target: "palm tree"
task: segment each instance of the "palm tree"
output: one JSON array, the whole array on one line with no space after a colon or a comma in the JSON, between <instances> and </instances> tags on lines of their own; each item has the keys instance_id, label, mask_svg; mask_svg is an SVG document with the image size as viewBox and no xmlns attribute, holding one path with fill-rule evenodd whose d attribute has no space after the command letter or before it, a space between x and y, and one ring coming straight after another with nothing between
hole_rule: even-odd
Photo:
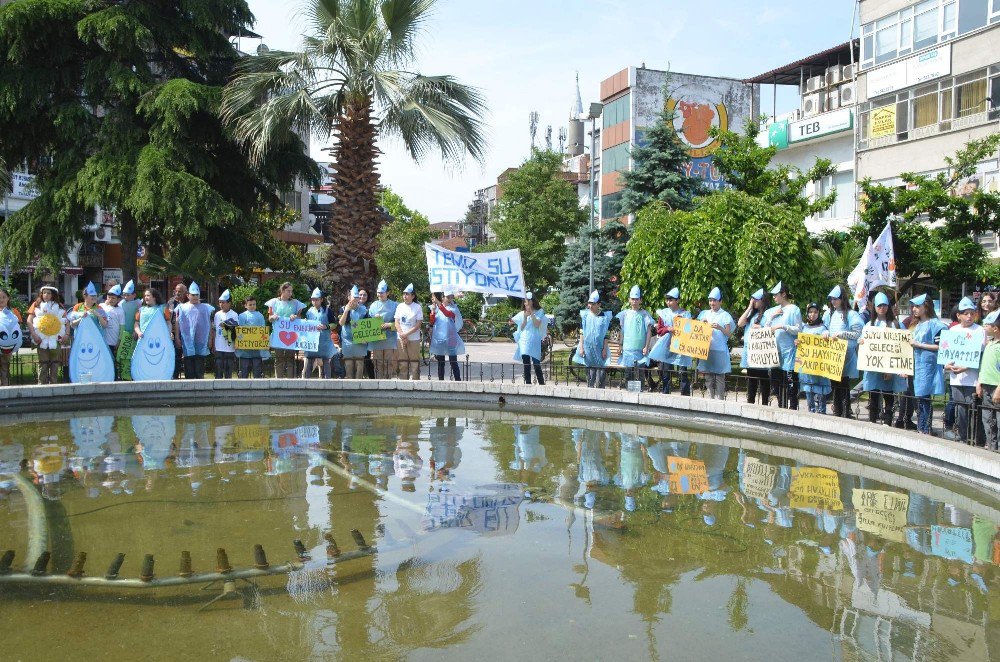
<instances>
[{"instance_id":1,"label":"palm tree","mask_svg":"<svg viewBox=\"0 0 1000 662\"><path fill-rule=\"evenodd\" d=\"M307 0L305 11L310 30L300 52L268 51L245 59L223 95L223 115L240 141L247 145L254 159L261 159L290 126L303 135L311 133L323 139L335 137L334 207L323 235L331 243L327 265L331 285L343 291L353 283L372 284L376 237L385 217L377 210L379 182L375 161L380 153L376 140L396 137L416 162L436 150L446 162L456 163L468 155L481 162L486 145L482 120L486 102L476 89L463 85L450 76L427 76L406 69L414 61L414 42L433 7L435 0Z\"/></svg>"},{"instance_id":2,"label":"palm tree","mask_svg":"<svg viewBox=\"0 0 1000 662\"><path fill-rule=\"evenodd\" d=\"M817 269L826 281L833 283L845 283L849 274L855 269L864 252L864 246L852 238L846 238L838 249L834 242L827 239L818 245L814 250L815 261Z\"/></svg>"}]
</instances>

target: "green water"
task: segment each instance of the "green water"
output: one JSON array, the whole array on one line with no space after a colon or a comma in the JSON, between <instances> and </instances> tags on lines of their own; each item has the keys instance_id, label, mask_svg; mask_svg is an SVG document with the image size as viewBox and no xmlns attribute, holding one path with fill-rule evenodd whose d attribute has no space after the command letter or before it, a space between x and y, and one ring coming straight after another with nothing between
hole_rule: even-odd
<instances>
[{"instance_id":1,"label":"green water","mask_svg":"<svg viewBox=\"0 0 1000 662\"><path fill-rule=\"evenodd\" d=\"M301 540L311 556L301 571L236 584L240 592L199 611L220 589L201 585L140 589L0 583L2 660L193 659L228 660L381 659L978 660L1000 659L1000 545L997 502L904 472L898 474L804 451L684 430L551 420L501 413L336 408L259 416L235 409L165 415L161 412L0 422L0 550L15 550L14 572L25 569L30 513L19 485L42 494L53 572L64 574L76 552L87 552L87 576L103 576L116 553L126 553L121 578L138 578L142 556L153 553L157 578L177 575L181 550L190 552L195 573L213 571L220 546L237 569L253 565L252 545L261 544L272 564L298 560L292 540ZM324 533L346 553L356 549L352 528L379 549L374 555L329 564Z\"/></svg>"}]
</instances>

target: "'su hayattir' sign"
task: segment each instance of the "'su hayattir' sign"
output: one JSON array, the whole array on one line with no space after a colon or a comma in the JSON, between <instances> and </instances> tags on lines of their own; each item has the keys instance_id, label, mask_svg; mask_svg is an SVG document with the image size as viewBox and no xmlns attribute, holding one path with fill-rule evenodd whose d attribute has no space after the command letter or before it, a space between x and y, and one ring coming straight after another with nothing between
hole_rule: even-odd
<instances>
[{"instance_id":1,"label":"'su hayattir' sign","mask_svg":"<svg viewBox=\"0 0 1000 662\"><path fill-rule=\"evenodd\" d=\"M433 291L455 290L465 292L476 292L511 296L523 298L526 293L519 249L514 249L489 253L468 253L452 251L430 243L424 243L430 288Z\"/></svg>"},{"instance_id":2,"label":"'su hayattir' sign","mask_svg":"<svg viewBox=\"0 0 1000 662\"><path fill-rule=\"evenodd\" d=\"M910 334L907 330L882 327L866 326L863 331L858 350L858 366L859 370L910 376L914 374L913 349L910 343Z\"/></svg>"}]
</instances>

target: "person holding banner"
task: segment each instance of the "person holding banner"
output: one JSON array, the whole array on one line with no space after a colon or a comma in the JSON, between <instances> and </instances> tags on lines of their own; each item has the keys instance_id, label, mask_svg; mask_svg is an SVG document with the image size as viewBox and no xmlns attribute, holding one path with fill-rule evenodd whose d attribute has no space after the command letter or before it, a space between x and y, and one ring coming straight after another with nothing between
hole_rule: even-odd
<instances>
[{"instance_id":1,"label":"person holding banner","mask_svg":"<svg viewBox=\"0 0 1000 662\"><path fill-rule=\"evenodd\" d=\"M218 297L219 310L214 313L212 322L214 339L212 346L215 359L215 369L214 373L216 379L230 379L237 373L235 348L233 344L235 340L235 329L238 324L238 315L232 308L232 298L230 290L226 289Z\"/></svg>"},{"instance_id":2,"label":"person holding banner","mask_svg":"<svg viewBox=\"0 0 1000 662\"><path fill-rule=\"evenodd\" d=\"M279 287L279 296L268 300L265 304L268 310L268 320L273 322L279 319L288 319L293 320L298 319L300 312L306 307L304 303L293 298L293 285L289 282L284 282ZM298 376L295 369L296 353L295 349L275 349L275 370L277 378L294 378Z\"/></svg>"},{"instance_id":3,"label":"person holding banner","mask_svg":"<svg viewBox=\"0 0 1000 662\"><path fill-rule=\"evenodd\" d=\"M634 285L629 292L629 308L621 311L617 315L622 331L622 344L618 364L627 368L625 382L636 379L641 379L635 366L648 363L647 356L652 336L652 328L656 325L649 313L642 308L642 299L640 286Z\"/></svg>"},{"instance_id":4,"label":"person holding banner","mask_svg":"<svg viewBox=\"0 0 1000 662\"><path fill-rule=\"evenodd\" d=\"M702 311L696 319L708 323L713 330L708 359L704 361L699 361L698 371L704 375L708 390L710 399L725 400L726 384L725 378L732 370L728 346L728 340L735 328L735 322L729 313L721 308L722 293L719 287L714 287L708 295L709 310Z\"/></svg>"},{"instance_id":5,"label":"person holding banner","mask_svg":"<svg viewBox=\"0 0 1000 662\"><path fill-rule=\"evenodd\" d=\"M255 350L237 349L235 353L239 363L239 377L244 380L252 375L256 379L263 379L263 361L271 356L268 349ZM238 315L239 326L246 327L265 327L266 323L263 315L257 311L257 302L253 296L247 296L243 302L244 312Z\"/></svg>"},{"instance_id":6,"label":"person holding banner","mask_svg":"<svg viewBox=\"0 0 1000 662\"><path fill-rule=\"evenodd\" d=\"M778 398L778 407L798 410L798 373L794 372L795 356L795 339L801 328L802 322L801 311L792 301L787 288L781 280L769 291L774 299L775 305L764 313L765 326L775 329L775 339L781 359L781 365L771 370L772 387Z\"/></svg>"},{"instance_id":7,"label":"person holding banner","mask_svg":"<svg viewBox=\"0 0 1000 662\"><path fill-rule=\"evenodd\" d=\"M979 369L957 365L953 360L945 365L944 369L950 376L950 402L955 402L955 409L954 413L958 439L964 443L970 435L969 424L969 412L973 402L979 377ZM969 297L963 297L959 303L957 315L959 322L953 329L962 331L969 334L983 334L983 342L985 342L985 334L980 326L973 321L976 310L976 305Z\"/></svg>"},{"instance_id":8,"label":"person holding banner","mask_svg":"<svg viewBox=\"0 0 1000 662\"><path fill-rule=\"evenodd\" d=\"M799 381L802 390L806 395L809 413L826 414L827 396L832 391L830 378L803 373L799 374ZM820 309L818 303L810 303L807 307L806 321L800 334L813 334L826 337L830 335L824 321L820 319ZM798 336L795 341L797 346L799 341Z\"/></svg>"},{"instance_id":9,"label":"person holding banner","mask_svg":"<svg viewBox=\"0 0 1000 662\"><path fill-rule=\"evenodd\" d=\"M304 368L302 375L304 379L311 378L314 367L318 364L321 379L327 379L331 378L331 361L336 351L330 332L331 326L336 323L336 316L326 303L322 292L317 286L311 294L311 307L305 312L305 319L318 323L316 329L320 331L318 348L315 352L309 351L305 352Z\"/></svg>"},{"instance_id":10,"label":"person holding banner","mask_svg":"<svg viewBox=\"0 0 1000 662\"><path fill-rule=\"evenodd\" d=\"M586 309L580 311L581 327L580 337L576 355L574 361L582 361L587 368L587 382L588 388L604 388L606 381L606 368L609 356L608 332L613 314L609 311L602 311L599 293L595 290L590 294Z\"/></svg>"},{"instance_id":11,"label":"person holding banner","mask_svg":"<svg viewBox=\"0 0 1000 662\"><path fill-rule=\"evenodd\" d=\"M932 409L931 396L944 394L944 376L943 367L937 364L940 334L948 327L937 317L932 301L926 293L910 299L912 317L916 322L910 342L914 349L914 395L917 399L918 420L917 425L918 432L929 435L932 421Z\"/></svg>"},{"instance_id":12,"label":"person holding banner","mask_svg":"<svg viewBox=\"0 0 1000 662\"><path fill-rule=\"evenodd\" d=\"M465 352L465 345L457 333L463 328L463 319L460 311L454 301L454 293L447 289L441 297L438 293L432 293L432 304L429 311L429 322L431 326L430 351L437 361L439 381L443 381L445 373L445 355L448 359L451 366L453 381L461 381L461 375L457 355Z\"/></svg>"},{"instance_id":13,"label":"person holding banner","mask_svg":"<svg viewBox=\"0 0 1000 662\"><path fill-rule=\"evenodd\" d=\"M680 293L678 287L673 287L665 296L666 308L657 310L657 318L656 333L660 338L649 353L649 359L660 362L662 392L670 395L672 387L672 373L679 372L680 392L682 396L690 396L690 378L688 370L692 363L692 357L675 353L669 351L675 320L680 319L690 319L690 313L679 306Z\"/></svg>"},{"instance_id":14,"label":"person holding banner","mask_svg":"<svg viewBox=\"0 0 1000 662\"><path fill-rule=\"evenodd\" d=\"M1000 419L1000 311L992 311L983 321L983 325L987 332L989 341L983 353L979 375L976 386L976 395L982 399L982 412L981 416L985 434L983 445L990 450L1000 450L998 443L998 419Z\"/></svg>"},{"instance_id":15,"label":"person holding banner","mask_svg":"<svg viewBox=\"0 0 1000 662\"><path fill-rule=\"evenodd\" d=\"M845 340L848 344L845 364L840 380L831 383L833 396L833 416L851 418L850 404L851 381L859 377L857 349L857 341L864 326L864 321L858 313L850 308L846 287L837 284L828 294L829 310L823 315L823 323L829 333L829 337Z\"/></svg>"},{"instance_id":16,"label":"person holding banner","mask_svg":"<svg viewBox=\"0 0 1000 662\"><path fill-rule=\"evenodd\" d=\"M400 378L407 377L412 380L419 379L420 360L421 326L423 315L421 306L415 302L414 286L410 282L403 291L403 302L397 306L394 316L394 321L398 336L399 350L398 360L399 364Z\"/></svg>"},{"instance_id":17,"label":"person holding banner","mask_svg":"<svg viewBox=\"0 0 1000 662\"><path fill-rule=\"evenodd\" d=\"M907 391L907 380L905 376L871 371L864 371L862 384L863 388L869 395L869 421L873 423L881 422L886 425L892 424L895 393L901 393ZM875 317L866 326L894 328L900 328L897 320L891 312L889 299L885 293L879 291L874 298ZM860 338L859 345L865 341Z\"/></svg>"},{"instance_id":18,"label":"person holding banner","mask_svg":"<svg viewBox=\"0 0 1000 662\"><path fill-rule=\"evenodd\" d=\"M536 307L532 292L527 292L523 304L523 310L509 321L515 325L516 330L514 336L517 346L514 356L515 361L522 360L525 384L531 384L531 368L533 364L538 385L545 385L541 365L541 344L547 333L548 319L543 310Z\"/></svg>"},{"instance_id":19,"label":"person holding banner","mask_svg":"<svg viewBox=\"0 0 1000 662\"><path fill-rule=\"evenodd\" d=\"M748 404L754 404L759 391L761 404L766 406L769 402L771 393L770 372L769 368L758 368L750 367L748 363L749 351L748 343L750 338L749 330L761 328L765 311L768 307L766 301L767 294L762 287L752 294L747 308L737 322L737 327L744 330L744 345L740 367L745 369L748 377L747 390L747 400Z\"/></svg>"},{"instance_id":20,"label":"person holding banner","mask_svg":"<svg viewBox=\"0 0 1000 662\"><path fill-rule=\"evenodd\" d=\"M365 360L367 353L367 344L357 344L353 342L352 324L367 316L367 308L361 301L359 288L355 285L351 289L347 303L340 310L339 322L341 329L340 333L341 339L341 349L345 362L347 379L365 379Z\"/></svg>"},{"instance_id":21,"label":"person holding banner","mask_svg":"<svg viewBox=\"0 0 1000 662\"><path fill-rule=\"evenodd\" d=\"M376 375L382 378L397 378L397 366L396 353L398 346L398 338L395 330L394 319L395 313L398 303L388 297L388 285L384 279L377 285L377 299L368 309L369 318L380 318L382 322L381 327L387 339L368 343L368 348L371 353L375 366Z\"/></svg>"},{"instance_id":22,"label":"person holding banner","mask_svg":"<svg viewBox=\"0 0 1000 662\"><path fill-rule=\"evenodd\" d=\"M174 343L182 350L184 359L184 374L186 379L203 379L205 370L205 357L209 356L214 338L211 332L211 323L214 307L200 301L200 288L196 282L192 282L188 289L188 302L176 307L176 322L178 333Z\"/></svg>"}]
</instances>

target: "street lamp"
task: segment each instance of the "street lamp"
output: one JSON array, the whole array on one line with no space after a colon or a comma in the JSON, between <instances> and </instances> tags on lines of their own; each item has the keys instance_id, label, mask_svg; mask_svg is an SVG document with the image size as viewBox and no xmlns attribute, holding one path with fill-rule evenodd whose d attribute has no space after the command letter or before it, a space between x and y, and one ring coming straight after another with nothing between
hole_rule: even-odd
<instances>
[{"instance_id":1,"label":"street lamp","mask_svg":"<svg viewBox=\"0 0 1000 662\"><path fill-rule=\"evenodd\" d=\"M590 231L589 240L589 287L588 292L594 292L594 248L593 235L595 227L595 168L596 146L596 120L601 116L603 109L603 104L598 102L592 102L589 107L589 112L579 119L584 120L591 120L590 172L589 187L590 191L589 198L589 227Z\"/></svg>"}]
</instances>

